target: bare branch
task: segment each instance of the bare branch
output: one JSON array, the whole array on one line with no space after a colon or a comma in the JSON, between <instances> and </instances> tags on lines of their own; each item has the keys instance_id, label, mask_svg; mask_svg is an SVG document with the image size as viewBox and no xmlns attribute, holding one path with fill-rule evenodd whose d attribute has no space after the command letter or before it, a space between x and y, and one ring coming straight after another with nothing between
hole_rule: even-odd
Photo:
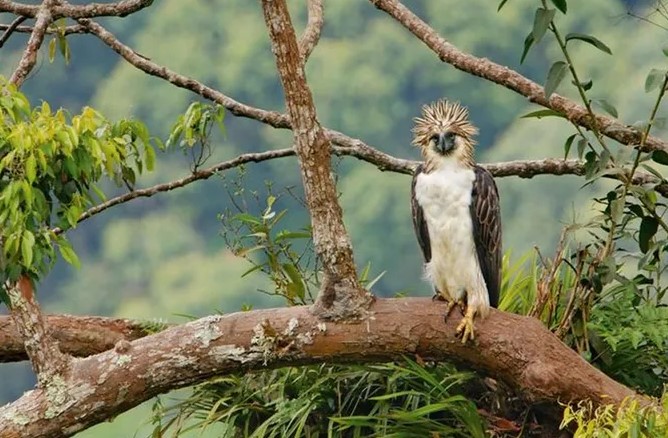
<instances>
[{"instance_id":1,"label":"bare branch","mask_svg":"<svg viewBox=\"0 0 668 438\"><path fill-rule=\"evenodd\" d=\"M324 274L321 289L316 301L316 309L323 316L342 318L361 315L370 302L370 296L358 282L351 241L343 222L343 216L331 170L331 142L318 122L311 92L307 84L302 60L287 5L285 0L263 0L262 5L264 16L283 89L293 131L294 145L299 161L306 202L310 214L315 252L322 263Z\"/></svg>"},{"instance_id":2,"label":"bare branch","mask_svg":"<svg viewBox=\"0 0 668 438\"><path fill-rule=\"evenodd\" d=\"M62 34L66 35L75 34L81 34L88 33L88 30L84 26L80 25L71 25L66 27L63 29L58 29L50 27L46 29L46 34ZM31 26L17 26L13 31L20 33L32 33L35 27ZM10 25L0 24L0 30L8 31L14 23ZM26 19L26 17L18 17L21 18ZM1 43L0 47L2 47Z\"/></svg>"},{"instance_id":3,"label":"bare branch","mask_svg":"<svg viewBox=\"0 0 668 438\"><path fill-rule=\"evenodd\" d=\"M44 317L52 332L52 337L57 341L62 352L76 356L84 357L103 352L112 348L120 341L132 341L156 332L155 328L160 328L166 324L112 318L89 316L52 315ZM14 362L29 359L22 338L16 325L10 316L0 316L0 362Z\"/></svg>"},{"instance_id":4,"label":"bare branch","mask_svg":"<svg viewBox=\"0 0 668 438\"><path fill-rule=\"evenodd\" d=\"M442 37L432 28L397 0L369 0L377 7L390 15L437 54L441 60L450 64L456 68L465 72L501 85L526 97L532 102L554 110L564 115L568 120L577 125L590 129L596 128L604 135L626 145L636 146L640 143L641 135L639 130L623 125L619 120L597 114L595 121L591 119L585 107L556 94L552 94L549 100L545 98L543 87L523 76L515 71L484 58L479 58L464 52L458 49ZM668 143L656 137L648 137L644 150L648 151L657 149L668 151Z\"/></svg>"},{"instance_id":5,"label":"bare branch","mask_svg":"<svg viewBox=\"0 0 668 438\"><path fill-rule=\"evenodd\" d=\"M25 350L37 377L39 385L43 387L52 382L55 376L61 375L66 371L68 364L68 358L59 351L58 345L53 339L35 298L31 280L23 275L17 282L9 285L6 289L10 302L11 316L21 337Z\"/></svg>"},{"instance_id":6,"label":"bare branch","mask_svg":"<svg viewBox=\"0 0 668 438\"><path fill-rule=\"evenodd\" d=\"M65 17L74 19L110 16L124 17L151 5L154 0L122 0L122 1L111 3L91 3L83 5L73 5L66 2L62 4L54 6L51 11L54 19ZM30 5L4 0L0 0L0 12L10 12L19 15L31 18L36 18L39 14L41 6Z\"/></svg>"},{"instance_id":7,"label":"bare branch","mask_svg":"<svg viewBox=\"0 0 668 438\"><path fill-rule=\"evenodd\" d=\"M5 31L0 38L0 47L1 49L12 34L18 28L21 23L28 18L24 16L19 16L9 25L0 25L0 29Z\"/></svg>"},{"instance_id":8,"label":"bare branch","mask_svg":"<svg viewBox=\"0 0 668 438\"><path fill-rule=\"evenodd\" d=\"M322 0L307 0L308 4L308 18L307 25L299 41L299 52L305 64L319 40L324 22L323 15L323 5Z\"/></svg>"},{"instance_id":9,"label":"bare branch","mask_svg":"<svg viewBox=\"0 0 668 438\"><path fill-rule=\"evenodd\" d=\"M72 362L71 377L58 390L73 396L66 404L42 389L28 392L18 400L0 408L0 435L23 438L68 436L115 415L168 390L191 385L215 376L252 369L314 363L359 363L398 360L405 355L418 355L424 359L453 361L504 381L530 402L565 403L588 399L596 405L621 402L624 398L636 396L634 392L604 375L567 347L535 319L492 310L490 316L478 323L475 343L463 345L455 335L457 320L453 318L443 322L444 304L432 302L429 298L406 298L402 299L380 299L370 307L373 316L358 322L324 323L313 315L312 307L295 307L254 311L207 317L131 342L119 343L116 349ZM44 415L47 408L52 415Z\"/></svg>"},{"instance_id":10,"label":"bare branch","mask_svg":"<svg viewBox=\"0 0 668 438\"><path fill-rule=\"evenodd\" d=\"M15 84L18 88L21 86L36 63L37 57L37 53L41 46L45 35L46 30L53 20L52 9L60 0L44 0L41 6L39 6L35 16L36 20L33 30L18 66L10 78L10 82Z\"/></svg>"}]
</instances>

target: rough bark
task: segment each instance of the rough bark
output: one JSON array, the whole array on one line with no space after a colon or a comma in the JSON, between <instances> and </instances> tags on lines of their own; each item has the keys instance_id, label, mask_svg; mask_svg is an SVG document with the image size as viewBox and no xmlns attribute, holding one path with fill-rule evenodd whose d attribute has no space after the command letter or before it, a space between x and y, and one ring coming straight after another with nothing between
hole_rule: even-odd
<instances>
[{"instance_id":1,"label":"rough bark","mask_svg":"<svg viewBox=\"0 0 668 438\"><path fill-rule=\"evenodd\" d=\"M120 341L132 341L148 335L160 327L155 323L112 318L85 316L55 315L45 315L46 323L52 332L52 336L58 344L62 352L75 356L84 357L103 352L112 348ZM28 356L23 341L16 324L10 316L0 316L0 363L27 360Z\"/></svg>"},{"instance_id":2,"label":"rough bark","mask_svg":"<svg viewBox=\"0 0 668 438\"><path fill-rule=\"evenodd\" d=\"M398 360L405 355L418 355L423 359L453 361L504 381L528 401L555 404L589 399L596 405L621 402L625 397L637 395L591 366L534 319L493 310L488 318L476 323L476 341L465 345L454 335L459 318L443 319L445 305L426 298L380 299L371 305L367 318L354 322L324 322L315 316L309 306L262 310L207 317L130 342L118 342L116 348L72 363L71 377L60 385L28 392L18 400L0 408L0 437L59 437L68 436L124 411L160 393L204 381L208 378L226 373L271 367L317 363L359 363Z\"/></svg>"},{"instance_id":3,"label":"rough bark","mask_svg":"<svg viewBox=\"0 0 668 438\"><path fill-rule=\"evenodd\" d=\"M58 376L62 376L67 372L68 358L59 351L57 342L53 339L49 326L45 321L35 297L31 282L27 277L23 276L15 283L6 288L11 305L10 309L11 315L37 378L39 386L46 386Z\"/></svg>"},{"instance_id":4,"label":"rough bark","mask_svg":"<svg viewBox=\"0 0 668 438\"><path fill-rule=\"evenodd\" d=\"M265 20L271 40L272 49L284 92L286 104L294 135L294 147L299 160L306 202L311 216L312 232L315 251L323 266L324 275L315 310L323 316L339 318L361 315L371 298L358 282L350 238L344 226L342 210L338 202L335 184L331 172L331 143L318 121L311 92L307 84L302 59L285 0L263 0L262 4Z\"/></svg>"}]
</instances>

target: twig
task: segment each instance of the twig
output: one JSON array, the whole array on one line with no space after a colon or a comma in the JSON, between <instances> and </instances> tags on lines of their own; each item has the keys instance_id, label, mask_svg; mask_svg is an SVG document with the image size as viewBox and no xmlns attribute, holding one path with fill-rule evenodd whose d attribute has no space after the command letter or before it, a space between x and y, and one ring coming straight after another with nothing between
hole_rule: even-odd
<instances>
[{"instance_id":1,"label":"twig","mask_svg":"<svg viewBox=\"0 0 668 438\"><path fill-rule=\"evenodd\" d=\"M387 13L435 52L441 60L450 64L456 68L463 71L501 85L526 97L529 101L557 111L570 121L588 129L598 128L602 134L623 144L631 146L635 146L639 143L641 134L638 130L624 125L614 118L597 115L593 121L586 109L573 101L553 93L549 100L545 97L543 87L523 76L515 71L484 58L479 58L464 52L458 49L442 37L432 28L397 0L368 0L378 8ZM660 149L668 152L668 143L656 137L649 137L643 149L648 151Z\"/></svg>"},{"instance_id":2,"label":"twig","mask_svg":"<svg viewBox=\"0 0 668 438\"><path fill-rule=\"evenodd\" d=\"M323 5L322 0L308 0L308 18L307 25L299 41L299 52L305 64L319 40L324 22L323 15Z\"/></svg>"},{"instance_id":3,"label":"twig","mask_svg":"<svg viewBox=\"0 0 668 438\"><path fill-rule=\"evenodd\" d=\"M62 35L79 34L83 34L88 33L87 29L81 25L71 25L64 28L65 29L47 28L46 34L57 34ZM20 33L32 33L35 27L31 26L17 26L13 31ZM12 25L0 24L0 30L8 30ZM27 17L23 17L24 19Z\"/></svg>"},{"instance_id":4,"label":"twig","mask_svg":"<svg viewBox=\"0 0 668 438\"><path fill-rule=\"evenodd\" d=\"M18 28L21 23L28 18L24 16L19 16L9 25L0 25L0 29L5 31L0 38L0 47L1 49L14 31Z\"/></svg>"}]
</instances>

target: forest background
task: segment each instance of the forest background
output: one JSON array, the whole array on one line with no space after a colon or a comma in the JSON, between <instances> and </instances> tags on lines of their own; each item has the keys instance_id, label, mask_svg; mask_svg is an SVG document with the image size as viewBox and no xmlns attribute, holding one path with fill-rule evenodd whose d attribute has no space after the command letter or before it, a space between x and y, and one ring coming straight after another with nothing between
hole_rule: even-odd
<instances>
[{"instance_id":1,"label":"forest background","mask_svg":"<svg viewBox=\"0 0 668 438\"><path fill-rule=\"evenodd\" d=\"M246 166L243 176L237 170L179 191L128 204L81 224L70 238L82 262L79 270L60 262L40 285L40 299L46 312L103 315L182 322L190 316L282 305L282 301L256 290L272 288L262 275L241 276L252 266L231 252L223 236L220 216L234 208L231 200L242 177L250 210L261 212L268 194L267 182L271 181L277 209L289 209L282 226L294 230L307 226L309 218L299 204L301 189L296 159L287 159ZM472 119L480 129L477 161L486 162L563 156L563 141L570 132L568 123L555 117L538 121L519 117L536 108L518 94L450 68L444 68L428 49L367 2L339 0L326 2L326 23L321 40L306 69L322 124L363 140L394 156L417 159L419 154L410 145L412 120L422 105L443 96L469 106ZM162 1L124 20L101 20L109 29L143 55L212 86L229 91L239 100L282 112L283 99L260 9L256 3L242 0ZM133 116L143 120L154 135L166 139L173 123L194 99L192 95L133 69L94 38L72 35L68 39L72 56L68 64L60 55L49 63L46 45L41 53L39 63L22 89L34 105L43 100L74 113L89 104L113 120ZM432 294L421 275L421 259L410 222L409 177L358 164L354 158L335 158L341 201L359 265L370 263L371 278L385 272L372 289L377 296ZM585 47L573 49L583 75L595 80L597 96L620 108L619 118L629 124L644 118L653 98L628 84L643 84L648 70L665 66L661 45L668 33L632 15L646 17L654 1L590 0L568 4L573 11L562 19L561 27L569 31L593 34L610 46L614 56ZM484 0L457 2L411 1L406 4L462 50L507 65L541 84L559 48L542 43L520 64L521 47L534 12L534 1L519 0L497 13L496 5ZM497 179L502 201L504 248L515 261L535 247L551 255L563 226L591 215L591 196L601 191L600 182L581 190L583 180L574 176L537 176L531 183L514 177ZM225 118L225 134L215 136L211 163L243 153L291 146L291 132L276 130L242 118ZM0 404L11 401L34 384L29 364L0 364ZM174 179L190 172L191 158L176 151L159 155L157 170L141 178L139 187ZM80 436L131 436L149 415L145 406L119 417L113 424L95 427ZM25 44L24 36L15 36L0 53L0 75L10 76ZM305 21L305 10L298 1L291 1L291 11L298 24Z\"/></svg>"}]
</instances>

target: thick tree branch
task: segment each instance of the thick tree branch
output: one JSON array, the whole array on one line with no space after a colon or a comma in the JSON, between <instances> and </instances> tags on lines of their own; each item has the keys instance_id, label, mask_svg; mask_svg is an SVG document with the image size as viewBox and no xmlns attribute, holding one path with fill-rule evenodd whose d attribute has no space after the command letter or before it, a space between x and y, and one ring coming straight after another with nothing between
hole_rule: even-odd
<instances>
[{"instance_id":1,"label":"thick tree branch","mask_svg":"<svg viewBox=\"0 0 668 438\"><path fill-rule=\"evenodd\" d=\"M465 72L501 85L526 97L532 102L554 110L564 115L571 122L588 129L597 129L604 135L626 145L635 146L640 143L641 132L628 126L624 125L617 120L606 116L596 115L595 121L591 119L586 108L568 99L553 93L549 100L545 98L543 87L523 76L515 71L484 58L479 58L464 52L458 49L442 37L431 27L397 0L370 0L376 7L387 13L435 52L441 60L450 64L456 68ZM668 152L668 143L655 137L648 137L643 150L653 150L660 149Z\"/></svg>"},{"instance_id":2,"label":"thick tree branch","mask_svg":"<svg viewBox=\"0 0 668 438\"><path fill-rule=\"evenodd\" d=\"M73 396L66 404L45 389L34 390L0 409L0 436L29 438L69 436L132 407L160 393L201 382L213 376L252 369L314 363L361 363L398 360L405 355L418 355L424 359L453 361L504 381L528 401L555 404L589 399L596 405L621 402L625 397L636 396L634 392L604 375L563 344L537 320L494 310L487 319L477 322L476 342L463 345L455 335L457 317L443 322L444 305L426 298L380 299L370 307L370 317L358 322L324 323L314 316L311 307L297 307L241 312L223 316L211 316L127 343L118 343L116 349L73 362L71 378L58 390Z\"/></svg>"},{"instance_id":3,"label":"thick tree branch","mask_svg":"<svg viewBox=\"0 0 668 438\"><path fill-rule=\"evenodd\" d=\"M322 288L318 295L316 309L332 318L341 318L361 314L370 301L369 295L358 282L351 241L343 222L343 216L331 170L331 142L318 122L311 92L307 84L302 60L288 9L285 0L263 0L262 5L264 16L283 89L293 132L295 150L299 160L306 202L311 218L314 249L324 268Z\"/></svg>"},{"instance_id":4,"label":"thick tree branch","mask_svg":"<svg viewBox=\"0 0 668 438\"><path fill-rule=\"evenodd\" d=\"M18 88L21 86L36 63L37 58L37 54L43 42L46 30L53 20L53 14L52 10L60 0L44 0L41 6L36 6L37 10L34 16L36 20L34 27L18 66L10 78L10 82L15 84ZM0 12L2 5L0 2Z\"/></svg>"},{"instance_id":5,"label":"thick tree branch","mask_svg":"<svg viewBox=\"0 0 668 438\"><path fill-rule=\"evenodd\" d=\"M299 52L305 64L319 40L324 22L323 13L323 5L322 0L307 0L308 6L308 18L307 25L299 41Z\"/></svg>"},{"instance_id":6,"label":"thick tree branch","mask_svg":"<svg viewBox=\"0 0 668 438\"><path fill-rule=\"evenodd\" d=\"M11 316L19 333L27 355L38 379L39 385L43 387L53 381L54 377L65 373L68 365L68 358L59 351L57 342L55 342L45 321L35 297L31 281L27 277L23 276L16 282L5 288L10 301Z\"/></svg>"},{"instance_id":7,"label":"thick tree branch","mask_svg":"<svg viewBox=\"0 0 668 438\"><path fill-rule=\"evenodd\" d=\"M51 315L45 317L46 321L52 332L53 339L57 341L62 352L75 356L84 357L99 353L113 348L119 342L132 341L156 332L165 327L165 324L112 318L85 316ZM10 316L0 316L0 363L22 361L28 359L28 355L18 328Z\"/></svg>"}]
</instances>

